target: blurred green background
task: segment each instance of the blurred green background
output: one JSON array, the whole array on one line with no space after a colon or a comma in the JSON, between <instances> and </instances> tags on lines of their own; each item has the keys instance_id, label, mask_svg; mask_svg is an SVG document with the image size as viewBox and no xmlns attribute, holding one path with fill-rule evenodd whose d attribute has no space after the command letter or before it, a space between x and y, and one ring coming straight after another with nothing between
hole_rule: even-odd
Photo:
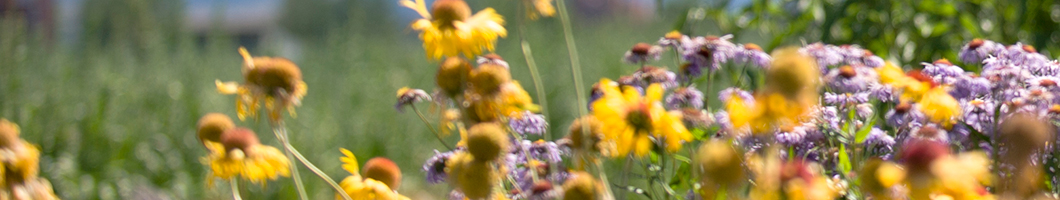
<instances>
[{"instance_id":1,"label":"blurred green background","mask_svg":"<svg viewBox=\"0 0 1060 200\"><path fill-rule=\"evenodd\" d=\"M42 147L41 176L50 179L57 194L66 199L230 199L226 184L207 185L207 169L199 159L206 154L193 133L196 120L207 112L221 112L234 116L234 97L216 93L213 80L241 81L238 46L248 46L254 55L289 57L301 67L309 89L296 118L288 120L293 145L337 181L349 174L340 168L338 148L349 148L363 161L380 155L395 160L405 173L401 193L414 199L446 198L448 186L425 184L420 166L437 149L443 149L413 114L394 111L396 89L406 86L431 90L437 63L426 59L417 33L406 26L418 16L412 11L398 6L397 0L336 1L332 0L250 1L246 0L182 1L152 0L0 0L0 101L0 116L21 125L23 138ZM616 78L635 69L620 62L622 54L635 42L653 42L674 28L691 35L735 35L735 42L760 44L768 51L776 47L817 42L860 45L891 61L911 67L940 58L955 59L960 46L973 38L984 38L1006 43L1025 42L1054 57L1060 40L1060 4L1046 0L999 1L989 0L802 1L776 0L700 1L672 0L570 0L574 33L582 60L584 85L574 86L558 18L542 18L535 21L521 20L518 0L468 0L473 10L494 7L505 17L510 35L498 42L496 53L507 58L513 75L536 99L548 98L552 135L561 136L577 114L574 87L586 87L602 77ZM291 179L281 179L262 186L244 186L243 193L246 199L296 199ZM519 46L519 37L528 39L543 77L546 97L537 97ZM300 167L313 199L333 199L331 188ZM249 120L236 124L257 130L264 144L279 146L263 120ZM519 35L517 26L526 26L527 35Z\"/></svg>"}]
</instances>

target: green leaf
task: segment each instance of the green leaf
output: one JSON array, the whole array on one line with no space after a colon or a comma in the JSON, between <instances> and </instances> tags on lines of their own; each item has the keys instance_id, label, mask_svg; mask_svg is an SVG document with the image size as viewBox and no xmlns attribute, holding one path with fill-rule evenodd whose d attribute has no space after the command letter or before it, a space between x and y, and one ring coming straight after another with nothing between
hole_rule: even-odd
<instances>
[{"instance_id":1,"label":"green leaf","mask_svg":"<svg viewBox=\"0 0 1060 200\"><path fill-rule=\"evenodd\" d=\"M675 159L682 162L687 163L691 163L691 159L685 156L677 154L673 154L674 158Z\"/></svg>"},{"instance_id":2,"label":"green leaf","mask_svg":"<svg viewBox=\"0 0 1060 200\"><path fill-rule=\"evenodd\" d=\"M877 121L875 117L872 117L870 121L858 131L857 132L855 136L855 142L858 144L863 143L868 134L870 133L876 122Z\"/></svg>"},{"instance_id":3,"label":"green leaf","mask_svg":"<svg viewBox=\"0 0 1060 200\"><path fill-rule=\"evenodd\" d=\"M852 168L849 157L846 150L846 145L844 144L842 145L841 145L838 153L839 155L839 165L844 175L845 174L849 174Z\"/></svg>"}]
</instances>

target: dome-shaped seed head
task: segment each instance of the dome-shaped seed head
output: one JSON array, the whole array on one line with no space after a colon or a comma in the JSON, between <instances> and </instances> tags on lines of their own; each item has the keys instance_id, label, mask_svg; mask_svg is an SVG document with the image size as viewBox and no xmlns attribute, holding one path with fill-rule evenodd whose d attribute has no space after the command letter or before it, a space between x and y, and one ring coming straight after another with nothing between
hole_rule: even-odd
<instances>
[{"instance_id":1,"label":"dome-shaped seed head","mask_svg":"<svg viewBox=\"0 0 1060 200\"><path fill-rule=\"evenodd\" d=\"M470 73L469 81L477 93L485 95L489 95L496 94L499 90L502 84L509 82L512 79L509 71L506 67L499 65L487 63L479 66Z\"/></svg>"},{"instance_id":2,"label":"dome-shaped seed head","mask_svg":"<svg viewBox=\"0 0 1060 200\"><path fill-rule=\"evenodd\" d=\"M436 77L436 82L445 94L451 97L459 94L464 91L467 84L467 79L471 71L471 67L467 60L460 57L447 57L440 65Z\"/></svg>"},{"instance_id":3,"label":"dome-shaped seed head","mask_svg":"<svg viewBox=\"0 0 1060 200\"><path fill-rule=\"evenodd\" d=\"M251 85L259 87L272 96L279 96L278 92L282 91L288 94L293 94L297 88L302 82L302 75L299 67L289 60L284 58L262 57L254 57L252 62L253 66L246 67L244 71L244 77L248 85Z\"/></svg>"},{"instance_id":4,"label":"dome-shaped seed head","mask_svg":"<svg viewBox=\"0 0 1060 200\"><path fill-rule=\"evenodd\" d=\"M234 149L238 149L248 156L252 156L253 152L249 152L252 146L260 144L260 142L256 135L252 130L244 128L233 128L226 131L221 135L220 140L226 151L230 151Z\"/></svg>"},{"instance_id":5,"label":"dome-shaped seed head","mask_svg":"<svg viewBox=\"0 0 1060 200\"><path fill-rule=\"evenodd\" d=\"M788 99L793 100L808 99L806 94L816 94L817 88L817 83L820 73L818 69L817 63L813 58L798 52L797 48L786 48L775 51L773 56L774 60L766 74L766 88L772 92L777 92L784 95Z\"/></svg>"},{"instance_id":6,"label":"dome-shaped seed head","mask_svg":"<svg viewBox=\"0 0 1060 200\"><path fill-rule=\"evenodd\" d=\"M386 158L380 157L369 159L365 164L363 170L363 175L367 178L373 179L381 182L387 185L391 190L397 190L401 183L402 174L400 168L392 161Z\"/></svg>"},{"instance_id":7,"label":"dome-shaped seed head","mask_svg":"<svg viewBox=\"0 0 1060 200\"><path fill-rule=\"evenodd\" d=\"M499 125L495 123L481 123L473 126L468 130L467 143L467 148L469 153L474 156L476 160L483 161L489 161L498 159L501 155L503 153L508 151L509 139L504 129Z\"/></svg>"},{"instance_id":8,"label":"dome-shaped seed head","mask_svg":"<svg viewBox=\"0 0 1060 200\"><path fill-rule=\"evenodd\" d=\"M652 47L652 45L645 43L637 43L631 47L630 51L635 54L640 55L647 55L651 49Z\"/></svg>"},{"instance_id":9,"label":"dome-shaped seed head","mask_svg":"<svg viewBox=\"0 0 1060 200\"><path fill-rule=\"evenodd\" d=\"M1004 120L1000 126L1000 135L1002 143L1010 149L1007 156L1016 157L1023 157L1028 156L1038 149L1044 148L1047 142L1056 140L1054 139L1052 127L1043 120L1028 114L1016 114Z\"/></svg>"},{"instance_id":10,"label":"dome-shaped seed head","mask_svg":"<svg viewBox=\"0 0 1060 200\"><path fill-rule=\"evenodd\" d=\"M704 181L710 180L708 182L723 184L735 184L742 180L744 176L744 171L741 164L741 153L737 152L732 146L724 142L712 140L700 146L696 155L696 168L702 174Z\"/></svg>"},{"instance_id":11,"label":"dome-shaped seed head","mask_svg":"<svg viewBox=\"0 0 1060 200\"><path fill-rule=\"evenodd\" d=\"M227 115L219 113L209 113L200 118L197 124L197 134L200 140L203 141L220 142L221 135L226 131L235 127L235 125L231 119Z\"/></svg>"},{"instance_id":12,"label":"dome-shaped seed head","mask_svg":"<svg viewBox=\"0 0 1060 200\"><path fill-rule=\"evenodd\" d=\"M851 66L847 65L846 65L839 68L839 75L840 75L846 78L851 78L856 76L857 74L856 70Z\"/></svg>"},{"instance_id":13,"label":"dome-shaped seed head","mask_svg":"<svg viewBox=\"0 0 1060 200\"><path fill-rule=\"evenodd\" d=\"M5 119L0 118L0 148L4 148L9 147L18 143L19 141L20 129L18 125L9 121Z\"/></svg>"},{"instance_id":14,"label":"dome-shaped seed head","mask_svg":"<svg viewBox=\"0 0 1060 200\"><path fill-rule=\"evenodd\" d=\"M467 198L474 199L482 199L490 196L496 183L501 180L500 173L498 173L491 167L489 162L478 161L472 155L464 153L456 153L447 162L448 173L450 174L450 179L453 183Z\"/></svg>"},{"instance_id":15,"label":"dome-shaped seed head","mask_svg":"<svg viewBox=\"0 0 1060 200\"><path fill-rule=\"evenodd\" d=\"M587 173L578 171L580 172L572 172L570 177L563 185L564 191L563 200L595 200L602 199L602 186L593 176Z\"/></svg>"},{"instance_id":16,"label":"dome-shaped seed head","mask_svg":"<svg viewBox=\"0 0 1060 200\"><path fill-rule=\"evenodd\" d=\"M453 21L462 21L470 17L472 12L470 8L466 2L462 0L436 0L432 5L432 11L431 16L436 22L442 23L442 27L446 27L453 28Z\"/></svg>"}]
</instances>

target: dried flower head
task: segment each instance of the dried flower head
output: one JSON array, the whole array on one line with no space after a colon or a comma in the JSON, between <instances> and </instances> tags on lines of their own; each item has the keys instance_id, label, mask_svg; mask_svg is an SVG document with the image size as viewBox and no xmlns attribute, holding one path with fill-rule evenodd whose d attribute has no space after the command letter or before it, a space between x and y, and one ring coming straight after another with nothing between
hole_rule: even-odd
<instances>
[{"instance_id":1,"label":"dried flower head","mask_svg":"<svg viewBox=\"0 0 1060 200\"><path fill-rule=\"evenodd\" d=\"M397 102L395 105L395 107L399 112L403 110L404 107L412 105L415 103L426 101L431 101L431 97L424 90L418 89L411 89L407 87L403 87L397 91Z\"/></svg>"},{"instance_id":2,"label":"dried flower head","mask_svg":"<svg viewBox=\"0 0 1060 200\"><path fill-rule=\"evenodd\" d=\"M242 121L248 116L256 116L257 111L261 107L259 103L263 101L266 109L269 113L269 119L273 121L280 121L283 109L287 109L290 114L294 115L294 106L300 105L302 99L306 94L307 87L302 78L301 72L297 65L285 58L263 57L252 57L245 48L240 47L239 52L244 57L243 74L245 83L225 82L215 81L219 92L223 94L237 94L237 115Z\"/></svg>"},{"instance_id":3,"label":"dried flower head","mask_svg":"<svg viewBox=\"0 0 1060 200\"><path fill-rule=\"evenodd\" d=\"M387 185L391 189L396 190L401 184L401 180L402 174L400 169L392 160L382 157L377 157L368 160L364 165L363 171L363 175L365 178L377 180Z\"/></svg>"},{"instance_id":4,"label":"dried flower head","mask_svg":"<svg viewBox=\"0 0 1060 200\"><path fill-rule=\"evenodd\" d=\"M489 64L493 64L503 66L506 68L510 68L509 64L503 59L500 55L492 53L487 54L482 56L479 56L476 61L478 65Z\"/></svg>"},{"instance_id":5,"label":"dried flower head","mask_svg":"<svg viewBox=\"0 0 1060 200\"><path fill-rule=\"evenodd\" d=\"M227 115L219 113L208 113L201 118L198 122L197 127L197 134L200 141L220 142L220 138L224 132L235 127L234 123Z\"/></svg>"},{"instance_id":6,"label":"dried flower head","mask_svg":"<svg viewBox=\"0 0 1060 200\"><path fill-rule=\"evenodd\" d=\"M492 161L500 158L502 153L507 152L509 147L510 142L506 132L503 127L495 123L480 123L472 126L468 129L468 133L466 141L467 151L474 156L475 160L482 161Z\"/></svg>"}]
</instances>

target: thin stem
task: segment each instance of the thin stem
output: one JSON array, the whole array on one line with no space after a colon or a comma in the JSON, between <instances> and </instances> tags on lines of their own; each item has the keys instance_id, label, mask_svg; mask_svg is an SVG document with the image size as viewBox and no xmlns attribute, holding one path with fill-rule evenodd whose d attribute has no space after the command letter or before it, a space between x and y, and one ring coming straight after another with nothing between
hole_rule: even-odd
<instances>
[{"instance_id":1,"label":"thin stem","mask_svg":"<svg viewBox=\"0 0 1060 200\"><path fill-rule=\"evenodd\" d=\"M541 113L547 118L549 119L547 98L544 89L530 46L526 39L526 34L525 30L526 28L525 19L527 15L522 13L527 9L517 9L520 10L519 24L518 28L523 55L526 63L529 69L537 97L541 106ZM551 140L551 133L544 134L545 140ZM521 6L528 6L524 2Z\"/></svg>"},{"instance_id":2,"label":"thin stem","mask_svg":"<svg viewBox=\"0 0 1060 200\"><path fill-rule=\"evenodd\" d=\"M433 125L430 124L424 116L418 109L415 105L411 105L412 108L421 120L433 134L438 140L438 141L446 147L450 152L454 149L446 143L437 130L434 129Z\"/></svg>"},{"instance_id":3,"label":"thin stem","mask_svg":"<svg viewBox=\"0 0 1060 200\"><path fill-rule=\"evenodd\" d=\"M289 146L289 142L287 139L286 129L280 121L275 123L270 123L273 127L273 131L276 136L284 146L285 152L286 157L290 160L293 156L290 150L291 148L286 148ZM300 175L298 171L298 166L296 162L290 162L290 167L292 178L294 182L298 193L301 200L307 200L308 196L305 190L305 186L301 179Z\"/></svg>"},{"instance_id":4,"label":"thin stem","mask_svg":"<svg viewBox=\"0 0 1060 200\"><path fill-rule=\"evenodd\" d=\"M558 8L558 12L561 22L564 34L566 44L571 64L571 69L577 97L579 116L585 116L588 112L587 108L583 105L587 105L587 101L584 96L583 88L580 65L580 62L576 46L572 33L570 21L564 0L558 0L556 3Z\"/></svg>"},{"instance_id":5,"label":"thin stem","mask_svg":"<svg viewBox=\"0 0 1060 200\"><path fill-rule=\"evenodd\" d=\"M238 187L238 184L236 179L233 179L229 181L232 192L233 198L235 200L242 200Z\"/></svg>"},{"instance_id":6,"label":"thin stem","mask_svg":"<svg viewBox=\"0 0 1060 200\"><path fill-rule=\"evenodd\" d=\"M274 132L281 141L289 158L293 157L306 166L308 169L327 183L345 200L353 200L342 188L342 187L335 182L321 170L316 167L301 154L289 143L287 129L280 123L273 128ZM301 185L301 181L297 172L297 165L292 161L292 175L296 177L296 186ZM303 184L302 189L299 190L302 197L306 197Z\"/></svg>"}]
</instances>

